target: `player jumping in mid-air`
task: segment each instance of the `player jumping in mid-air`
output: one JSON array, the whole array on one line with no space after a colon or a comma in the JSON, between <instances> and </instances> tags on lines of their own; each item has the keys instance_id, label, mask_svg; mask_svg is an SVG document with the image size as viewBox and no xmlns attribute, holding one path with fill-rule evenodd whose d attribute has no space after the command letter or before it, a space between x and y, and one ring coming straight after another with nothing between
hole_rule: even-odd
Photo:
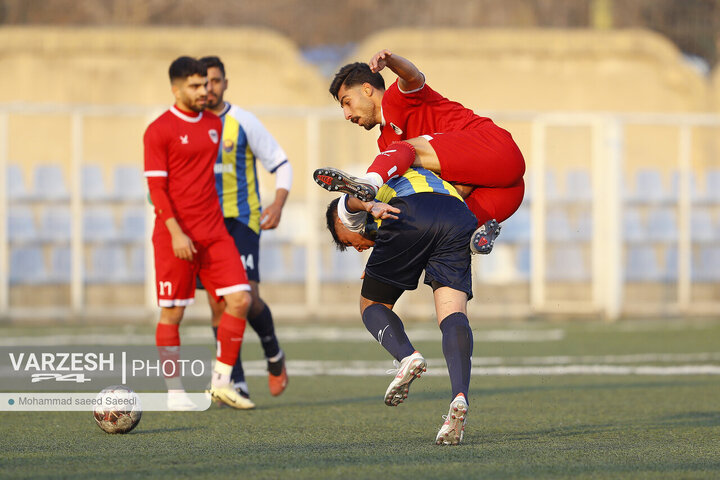
<instances>
[{"instance_id":1,"label":"player jumping in mid-air","mask_svg":"<svg viewBox=\"0 0 720 480\"><path fill-rule=\"evenodd\" d=\"M226 227L243 259L251 290L252 301L247 320L259 337L267 362L269 390L273 396L280 395L286 388L288 381L285 365L285 355L278 342L270 309L259 295L259 253L260 231L276 228L279 224L283 208L292 184L292 168L283 149L255 116L249 112L224 101L224 94L228 86L223 62L217 56L208 56L199 59L207 69L208 86L207 109L219 116L223 123L220 148L215 165L215 180ZM257 158L266 170L276 175L276 192L274 201L265 208L261 208L259 187L256 171ZM249 396L240 354L232 372L231 378L237 390L245 400L245 408L250 409L255 407ZM215 333L223 312L225 303L216 301L208 291L208 298L212 313L212 322Z\"/></svg>"},{"instance_id":2,"label":"player jumping in mid-air","mask_svg":"<svg viewBox=\"0 0 720 480\"><path fill-rule=\"evenodd\" d=\"M348 193L364 201L372 200L380 187L390 179L402 174L411 166L420 166L437 173L464 193L466 203L477 219L478 227L471 237L470 248L475 253L489 253L500 230L499 223L510 217L520 205L523 199L525 162L510 133L494 124L491 119L479 116L460 104L449 100L433 90L426 84L424 75L410 61L383 49L374 55L368 64L358 62L346 65L339 70L330 86L330 92L341 105L346 119L368 130L380 125L381 130L378 144L380 152L363 177L354 177L334 168L320 168L313 174L317 183L328 190ZM387 66L399 77L386 91L384 80L379 71Z\"/></svg>"},{"instance_id":3,"label":"player jumping in mid-air","mask_svg":"<svg viewBox=\"0 0 720 480\"><path fill-rule=\"evenodd\" d=\"M144 152L145 172L156 216L152 239L154 249L157 295L161 312L156 331L156 344L164 365L167 360L178 361L180 341L179 327L186 306L194 302L195 280L197 275L217 299L224 299L225 307L217 332L217 356L209 392L215 400L240 409L244 401L229 380L243 339L247 313L251 303L250 288L240 257L225 227L215 187L213 168L217 155L222 123L218 117L204 110L207 98L206 83L206 69L197 59L179 56L170 66L169 73L175 104L148 126L144 136ZM173 410L191 410L197 407L185 393L176 367L175 374L166 374L168 389L168 407Z\"/></svg>"},{"instance_id":4,"label":"player jumping in mid-air","mask_svg":"<svg viewBox=\"0 0 720 480\"><path fill-rule=\"evenodd\" d=\"M473 337L467 315L467 301L472 297L471 260L466 238L476 229L476 220L454 188L425 168L409 168L402 176L393 178L377 192L377 201L363 202L346 194L330 203L326 212L327 227L341 251L350 245L359 251L374 247L365 268L360 303L362 320L369 332L399 363L398 372L385 392L385 404L396 407L406 398L411 384L426 369L426 361L407 338L402 321L391 309L405 290L416 289L421 272L425 271L424 283L432 286L438 323L442 334L442 348L451 381L452 395L449 412L435 439L436 444L458 445L462 440L467 416ZM374 239L366 226L367 213L381 220Z\"/></svg>"}]
</instances>

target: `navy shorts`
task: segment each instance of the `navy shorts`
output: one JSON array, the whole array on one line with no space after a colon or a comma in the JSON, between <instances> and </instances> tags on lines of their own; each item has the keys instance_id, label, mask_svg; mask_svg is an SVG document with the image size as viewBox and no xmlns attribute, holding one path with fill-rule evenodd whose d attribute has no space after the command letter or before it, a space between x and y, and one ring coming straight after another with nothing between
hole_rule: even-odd
<instances>
[{"instance_id":1,"label":"navy shorts","mask_svg":"<svg viewBox=\"0 0 720 480\"><path fill-rule=\"evenodd\" d=\"M233 218L225 218L225 224L229 234L232 238L237 249L241 256L242 262L246 272L248 280L252 281L259 282L259 245L260 235L256 233L245 224ZM196 287L200 289L204 288L198 277L196 283Z\"/></svg>"},{"instance_id":2,"label":"navy shorts","mask_svg":"<svg viewBox=\"0 0 720 480\"><path fill-rule=\"evenodd\" d=\"M388 202L401 210L398 220L388 219L383 221L379 229L375 245L367 263L365 272L367 276L404 290L413 290L417 287L421 272L425 271L424 283L430 285L434 282L464 292L472 299L471 258L469 244L471 236L477 226L477 220L464 203L452 196L433 193L419 193L404 197L395 197Z\"/></svg>"}]
</instances>

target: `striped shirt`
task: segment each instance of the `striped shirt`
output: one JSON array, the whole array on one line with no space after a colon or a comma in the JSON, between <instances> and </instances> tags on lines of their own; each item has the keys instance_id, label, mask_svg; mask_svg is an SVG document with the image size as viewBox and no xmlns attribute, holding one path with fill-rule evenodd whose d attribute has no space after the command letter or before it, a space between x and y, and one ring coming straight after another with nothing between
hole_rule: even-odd
<instances>
[{"instance_id":1,"label":"striped shirt","mask_svg":"<svg viewBox=\"0 0 720 480\"><path fill-rule=\"evenodd\" d=\"M256 165L257 159L269 173L274 173L278 167L287 161L287 155L274 138L253 114L236 106L226 103L225 108L219 115L223 123L222 140L214 168L216 188L224 218L234 218L244 223L256 233L260 232L260 215L262 210Z\"/></svg>"}]
</instances>

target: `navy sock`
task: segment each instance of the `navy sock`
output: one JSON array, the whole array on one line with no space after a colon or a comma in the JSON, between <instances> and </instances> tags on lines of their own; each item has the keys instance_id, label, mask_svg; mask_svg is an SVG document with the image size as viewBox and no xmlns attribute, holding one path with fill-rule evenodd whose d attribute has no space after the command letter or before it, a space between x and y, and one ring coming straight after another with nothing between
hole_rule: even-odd
<instances>
[{"instance_id":1,"label":"navy sock","mask_svg":"<svg viewBox=\"0 0 720 480\"><path fill-rule=\"evenodd\" d=\"M245 382L244 371L242 365L241 356L242 346L238 353L238 357L231 373L231 382L235 383ZM217 333L218 327L212 327L216 341L217 339Z\"/></svg>"},{"instance_id":2,"label":"navy sock","mask_svg":"<svg viewBox=\"0 0 720 480\"><path fill-rule=\"evenodd\" d=\"M412 354L415 350L410 341L405 333L403 324L400 318L391 310L382 304L373 304L365 309L362 315L363 322L368 330L378 341L393 357L399 361Z\"/></svg>"},{"instance_id":3,"label":"navy sock","mask_svg":"<svg viewBox=\"0 0 720 480\"><path fill-rule=\"evenodd\" d=\"M262 310L257 316L248 316L247 320L251 327L255 330L259 337L266 358L271 358L277 356L280 352L280 348L274 329L274 325L272 315L269 308L266 304Z\"/></svg>"},{"instance_id":4,"label":"navy sock","mask_svg":"<svg viewBox=\"0 0 720 480\"><path fill-rule=\"evenodd\" d=\"M467 316L459 311L448 316L440 322L440 327L442 334L442 347L448 370L451 382L453 398L461 393L468 399L468 394L471 372L471 359L473 351L473 336Z\"/></svg>"}]
</instances>

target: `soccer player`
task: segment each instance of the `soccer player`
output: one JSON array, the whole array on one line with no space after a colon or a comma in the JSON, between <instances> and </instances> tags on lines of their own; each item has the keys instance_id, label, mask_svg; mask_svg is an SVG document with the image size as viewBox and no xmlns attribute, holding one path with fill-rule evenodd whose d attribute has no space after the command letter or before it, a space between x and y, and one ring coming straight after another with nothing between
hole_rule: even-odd
<instances>
[{"instance_id":1,"label":"soccer player","mask_svg":"<svg viewBox=\"0 0 720 480\"><path fill-rule=\"evenodd\" d=\"M223 123L223 127L218 154L214 166L215 184L224 218L225 225L241 255L249 281L252 300L247 320L258 335L267 361L269 390L273 396L280 395L286 388L288 381L285 365L285 355L278 342L270 309L259 295L259 244L261 230L276 229L281 218L282 210L292 185L292 168L283 149L255 116L249 112L224 101L224 94L228 86L224 64L217 56L209 56L199 59L207 69L208 89L206 109L217 115ZM264 168L276 176L275 200L265 208L261 207L256 165L258 159ZM237 390L245 400L246 408L254 408L245 379L240 354L232 372L231 378ZM208 298L212 313L212 324L215 333L225 307L224 302L216 302L208 291Z\"/></svg>"},{"instance_id":2,"label":"soccer player","mask_svg":"<svg viewBox=\"0 0 720 480\"><path fill-rule=\"evenodd\" d=\"M391 178L400 175L412 165L421 166L437 173L445 180L468 193L465 202L477 219L478 227L471 237L470 247L473 253L489 254L500 231L499 223L510 217L521 204L524 193L523 177L525 164L522 154L509 133L493 123L491 119L479 116L460 104L449 100L433 90L426 84L424 75L410 61L383 49L374 55L368 64L352 63L341 68L331 83L330 92L340 104L346 119L368 130L380 125L379 148L381 152L368 169L365 176L357 178L333 168L316 169L314 176L317 183L328 190L349 193L364 201L371 200L381 186ZM399 77L386 91L384 80L379 71L387 66Z\"/></svg>"},{"instance_id":3,"label":"soccer player","mask_svg":"<svg viewBox=\"0 0 720 480\"><path fill-rule=\"evenodd\" d=\"M182 56L171 63L169 73L175 104L148 126L144 136L144 156L145 172L156 217L152 239L154 249L157 295L161 311L156 330L156 343L162 360L177 360L180 346L179 325L183 317L185 307L194 301L195 279L198 275L210 292L218 299L224 299L225 308L218 326L217 341L217 356L209 392L216 401L241 409L244 400L231 384L230 375L243 339L247 313L251 302L250 287L239 255L225 227L215 188L212 168L216 159L222 126L220 119L210 112L203 112L207 100L206 69L197 59ZM179 376L165 378L169 388L168 407L177 410L187 410L196 408L184 392Z\"/></svg>"},{"instance_id":4,"label":"soccer player","mask_svg":"<svg viewBox=\"0 0 720 480\"><path fill-rule=\"evenodd\" d=\"M385 404L396 407L407 397L411 383L426 370L426 361L407 338L402 321L391 309L404 291L417 288L419 276L425 271L424 283L432 287L438 323L442 334L442 346L452 387L452 399L447 417L436 436L436 443L457 445L462 441L467 413L473 338L467 315L467 302L472 296L470 252L466 240L476 227L476 220L452 185L425 169L419 167L407 169L402 176L392 178L378 190L375 201L365 202L346 194L330 203L326 212L327 227L340 251L352 245L358 252L374 247L366 266L361 292L360 305L362 320L369 332L399 363L398 371L385 393ZM366 224L369 213L381 222L374 238Z\"/></svg>"}]
</instances>

